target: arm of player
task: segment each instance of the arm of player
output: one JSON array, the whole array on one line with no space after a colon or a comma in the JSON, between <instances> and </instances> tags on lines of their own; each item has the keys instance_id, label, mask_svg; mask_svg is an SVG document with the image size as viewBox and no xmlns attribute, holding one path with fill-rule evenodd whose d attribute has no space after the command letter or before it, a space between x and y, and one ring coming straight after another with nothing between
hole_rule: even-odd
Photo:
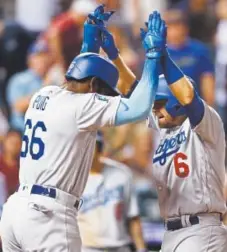
<instances>
[{"instance_id":1,"label":"arm of player","mask_svg":"<svg viewBox=\"0 0 227 252\"><path fill-rule=\"evenodd\" d=\"M90 52L99 53L100 45L104 51L108 56L109 59L111 59L118 69L119 73L119 77L120 81L118 83L118 88L123 95L127 95L131 89L136 80L136 76L133 73L127 66L120 55L115 43L113 36L107 29L105 26L104 21L108 21L114 12L112 11L108 12L104 12L104 5L101 5L96 8L94 12L89 14L87 19L84 25L84 37L81 52Z\"/></svg>"},{"instance_id":2,"label":"arm of player","mask_svg":"<svg viewBox=\"0 0 227 252\"><path fill-rule=\"evenodd\" d=\"M165 46L166 38L166 29L165 22L161 18L159 13L155 12L150 15L148 25L148 33L141 29L141 37L143 42L143 46L146 52L146 59L141 79L138 84L133 91L129 99L122 98L116 114L115 125L119 125L136 121L145 120L149 115L156 94L158 83L158 78L160 66L160 60L163 55L163 50Z\"/></svg>"},{"instance_id":3,"label":"arm of player","mask_svg":"<svg viewBox=\"0 0 227 252\"><path fill-rule=\"evenodd\" d=\"M156 58L151 59L147 58L145 62L142 77L138 84L134 90L129 98L121 98L121 100L116 114L115 123L117 126L128 123L144 120L148 117L150 111L155 98L156 92L158 85L158 72L160 61L160 59Z\"/></svg>"},{"instance_id":4,"label":"arm of player","mask_svg":"<svg viewBox=\"0 0 227 252\"><path fill-rule=\"evenodd\" d=\"M126 96L131 93L131 88L135 85L137 84L136 76L134 74L131 70L125 63L123 59L120 55L115 43L113 35L103 26L99 26L101 33L101 46L102 48L108 56L109 59L111 59L117 68L119 72L119 77L118 88L121 92L122 94Z\"/></svg>"},{"instance_id":5,"label":"arm of player","mask_svg":"<svg viewBox=\"0 0 227 252\"><path fill-rule=\"evenodd\" d=\"M100 4L94 11L89 14L84 24L83 42L82 44L81 53L89 52L98 53L99 53L101 44L101 34L100 27L104 27L105 24L104 21L108 21L111 16L113 15L114 11L105 12L104 9L105 4Z\"/></svg>"},{"instance_id":6,"label":"arm of player","mask_svg":"<svg viewBox=\"0 0 227 252\"><path fill-rule=\"evenodd\" d=\"M79 126L81 130L93 130L101 127L114 125L117 126L121 125L146 119L151 109L158 85L158 74L160 63L160 58L163 57L163 53L165 48L166 34L166 27L164 21L161 20L160 15L155 11L154 14L149 16L148 32L142 32L143 47L145 48L146 54L146 59L143 72L142 77L138 84L132 93L129 99L117 97L118 98L102 97L95 94L96 99L95 102L90 101L92 108L89 113L88 104L84 109L79 119L78 117L78 123L82 126ZM105 102L106 106L101 106L97 99Z\"/></svg>"},{"instance_id":7,"label":"arm of player","mask_svg":"<svg viewBox=\"0 0 227 252\"><path fill-rule=\"evenodd\" d=\"M133 242L134 243L137 250L138 251L143 251L143 252L147 251L146 249L145 242L144 242L142 230L140 218L141 217L138 216L128 219L128 224L129 232Z\"/></svg>"},{"instance_id":8,"label":"arm of player","mask_svg":"<svg viewBox=\"0 0 227 252\"><path fill-rule=\"evenodd\" d=\"M125 63L123 59L119 54L118 56L113 62L117 68L119 72L119 79L122 81L119 81L117 87L123 95L128 96L131 94L131 90L136 86L138 82L135 75L131 70Z\"/></svg>"},{"instance_id":9,"label":"arm of player","mask_svg":"<svg viewBox=\"0 0 227 252\"><path fill-rule=\"evenodd\" d=\"M129 176L128 177L127 189L128 193L127 192L128 197L128 201L127 216L127 221L129 233L135 246L138 252L139 251L143 251L143 252L147 251L143 237L141 223L139 215L139 211L137 197L133 182L133 177L131 172L129 168L128 172Z\"/></svg>"},{"instance_id":10,"label":"arm of player","mask_svg":"<svg viewBox=\"0 0 227 252\"><path fill-rule=\"evenodd\" d=\"M194 130L196 132L202 137L202 139L213 144L217 142L220 135L220 132L224 132L222 123L220 118L216 111L207 105L200 97L197 93L193 86L191 82L182 72L178 67L172 60L167 52L162 63L163 71L167 82L173 94L184 107L187 115Z\"/></svg>"}]
</instances>

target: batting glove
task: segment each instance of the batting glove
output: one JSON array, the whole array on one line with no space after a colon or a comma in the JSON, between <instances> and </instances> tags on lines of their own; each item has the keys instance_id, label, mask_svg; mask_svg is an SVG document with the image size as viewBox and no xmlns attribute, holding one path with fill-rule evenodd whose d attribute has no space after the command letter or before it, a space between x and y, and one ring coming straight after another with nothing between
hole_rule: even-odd
<instances>
[{"instance_id":1,"label":"batting glove","mask_svg":"<svg viewBox=\"0 0 227 252\"><path fill-rule=\"evenodd\" d=\"M149 20L147 24L147 31L141 28L140 30L140 34L142 42L142 44L145 50L147 59L148 58L159 58L163 56L165 52L166 44L166 39L167 29L165 23L161 18L159 13L157 11L153 12L149 17Z\"/></svg>"},{"instance_id":2,"label":"batting glove","mask_svg":"<svg viewBox=\"0 0 227 252\"><path fill-rule=\"evenodd\" d=\"M100 27L104 25L104 21L108 21L111 16L114 12L112 11L108 12L104 12L104 5L99 5L95 10L95 11L89 14L87 19L84 24L84 37L82 46L81 53L88 52L100 53L99 52L101 44L101 34Z\"/></svg>"},{"instance_id":3,"label":"batting glove","mask_svg":"<svg viewBox=\"0 0 227 252\"><path fill-rule=\"evenodd\" d=\"M109 59L114 60L118 57L119 51L115 44L113 36L104 26L100 26L101 34L101 46L104 51L108 56Z\"/></svg>"}]
</instances>

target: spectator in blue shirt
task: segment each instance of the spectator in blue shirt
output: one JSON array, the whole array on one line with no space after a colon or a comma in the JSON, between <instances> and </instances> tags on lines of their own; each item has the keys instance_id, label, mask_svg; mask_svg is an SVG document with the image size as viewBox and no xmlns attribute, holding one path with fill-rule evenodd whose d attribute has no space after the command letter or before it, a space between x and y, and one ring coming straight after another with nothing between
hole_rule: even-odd
<instances>
[{"instance_id":1,"label":"spectator in blue shirt","mask_svg":"<svg viewBox=\"0 0 227 252\"><path fill-rule=\"evenodd\" d=\"M191 77L197 83L199 92L202 97L209 105L214 106L215 96L214 98L215 91L214 72L214 68L212 62L210 58L210 52L206 45L201 42L197 40L191 39L188 35L189 31L185 13L180 10L176 9L169 9L164 15L168 28L168 32L167 41L170 54L172 58L185 74Z\"/></svg>"},{"instance_id":2,"label":"spectator in blue shirt","mask_svg":"<svg viewBox=\"0 0 227 252\"><path fill-rule=\"evenodd\" d=\"M28 107L31 96L38 90L41 88L43 81L50 66L52 62L52 58L49 50L44 40L39 40L34 44L33 44L29 50L28 55L28 69L24 71L14 75L10 78L7 89L7 101L10 107L11 112L10 121L11 127L23 131L24 123L24 115Z\"/></svg>"}]
</instances>

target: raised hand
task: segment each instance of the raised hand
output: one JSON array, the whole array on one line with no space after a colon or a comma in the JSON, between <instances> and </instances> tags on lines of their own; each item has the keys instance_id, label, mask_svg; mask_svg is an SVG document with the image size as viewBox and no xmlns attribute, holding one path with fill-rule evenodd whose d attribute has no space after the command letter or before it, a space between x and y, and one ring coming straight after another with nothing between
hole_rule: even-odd
<instances>
[{"instance_id":1,"label":"raised hand","mask_svg":"<svg viewBox=\"0 0 227 252\"><path fill-rule=\"evenodd\" d=\"M94 23L98 26L97 27L101 32L101 39L100 41L102 49L104 50L107 55L108 55L109 59L113 60L117 58L118 56L118 50L115 44L113 36L107 29L104 21L108 21L110 18L114 13L114 11L105 12L104 9L105 5L103 4L102 4L92 13L88 15L88 23Z\"/></svg>"},{"instance_id":2,"label":"raised hand","mask_svg":"<svg viewBox=\"0 0 227 252\"><path fill-rule=\"evenodd\" d=\"M142 43L146 53L147 58L159 58L164 55L166 44L166 39L167 29L165 23L161 18L159 13L155 10L149 17L148 23L146 23L147 29L147 31L141 28L141 32L140 32Z\"/></svg>"},{"instance_id":3,"label":"raised hand","mask_svg":"<svg viewBox=\"0 0 227 252\"><path fill-rule=\"evenodd\" d=\"M114 12L115 11L104 12L104 5L99 5L93 12L89 14L87 19L84 24L84 35L81 53L86 52L92 52L99 53L100 47L102 44L102 38L101 36L102 32L100 28L105 26L105 22L106 20L107 22Z\"/></svg>"},{"instance_id":4,"label":"raised hand","mask_svg":"<svg viewBox=\"0 0 227 252\"><path fill-rule=\"evenodd\" d=\"M109 59L113 60L117 58L119 53L119 52L115 44L115 42L112 34L107 30L105 26L99 26L99 28L101 32L101 46L102 48L108 56Z\"/></svg>"},{"instance_id":5,"label":"raised hand","mask_svg":"<svg viewBox=\"0 0 227 252\"><path fill-rule=\"evenodd\" d=\"M110 17L114 14L115 11L104 12L104 9L105 5L103 4L101 5L100 5L96 8L94 12L89 14L88 17L88 18L87 22L91 24L92 23L97 24L95 25L100 25L104 26L104 21L108 21Z\"/></svg>"}]
</instances>

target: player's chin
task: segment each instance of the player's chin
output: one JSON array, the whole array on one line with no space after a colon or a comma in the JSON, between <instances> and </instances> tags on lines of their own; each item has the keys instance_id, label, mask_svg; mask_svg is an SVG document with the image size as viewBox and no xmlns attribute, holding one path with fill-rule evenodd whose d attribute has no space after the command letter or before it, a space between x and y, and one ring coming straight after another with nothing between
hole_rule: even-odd
<instances>
[{"instance_id":1,"label":"player's chin","mask_svg":"<svg viewBox=\"0 0 227 252\"><path fill-rule=\"evenodd\" d=\"M171 128L175 126L175 124L171 121L173 120L168 120L167 118L163 117L162 117L158 119L159 127L162 128Z\"/></svg>"}]
</instances>

